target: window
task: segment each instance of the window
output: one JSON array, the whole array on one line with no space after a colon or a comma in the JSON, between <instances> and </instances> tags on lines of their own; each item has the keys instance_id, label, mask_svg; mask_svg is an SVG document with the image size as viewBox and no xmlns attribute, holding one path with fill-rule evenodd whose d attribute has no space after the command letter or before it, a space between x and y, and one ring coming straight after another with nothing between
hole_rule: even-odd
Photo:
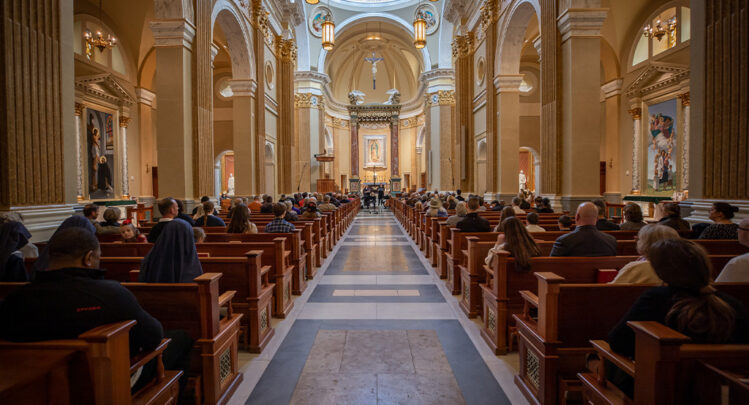
<instances>
[{"instance_id":1,"label":"window","mask_svg":"<svg viewBox=\"0 0 749 405\"><path fill-rule=\"evenodd\" d=\"M631 66L635 66L653 57L673 48L679 47L690 39L690 29L691 15L689 7L676 6L672 6L659 11L645 22L639 32L639 37L636 41L632 54ZM649 36L644 35L647 32L651 32Z\"/></svg>"}]
</instances>

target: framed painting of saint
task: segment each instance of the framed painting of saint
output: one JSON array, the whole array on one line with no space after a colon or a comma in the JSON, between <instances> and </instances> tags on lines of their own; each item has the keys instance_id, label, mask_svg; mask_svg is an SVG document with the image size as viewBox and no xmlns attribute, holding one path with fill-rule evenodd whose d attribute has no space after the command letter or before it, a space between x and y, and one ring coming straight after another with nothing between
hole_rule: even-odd
<instances>
[{"instance_id":1,"label":"framed painting of saint","mask_svg":"<svg viewBox=\"0 0 749 405\"><path fill-rule=\"evenodd\" d=\"M84 165L88 174L87 188L90 199L110 199L115 197L114 184L114 135L113 114L87 108L85 112L86 122L86 161Z\"/></svg>"},{"instance_id":2,"label":"framed painting of saint","mask_svg":"<svg viewBox=\"0 0 749 405\"><path fill-rule=\"evenodd\" d=\"M365 161L364 167L386 167L386 162L385 136L381 135L375 135L373 136L364 136L364 163Z\"/></svg>"},{"instance_id":3,"label":"framed painting of saint","mask_svg":"<svg viewBox=\"0 0 749 405\"><path fill-rule=\"evenodd\" d=\"M645 189L647 195L669 195L678 190L677 177L678 173L677 164L678 149L677 122L677 99L671 99L666 101L648 106L648 125L645 135L647 139L647 169L645 178L647 183Z\"/></svg>"}]
</instances>

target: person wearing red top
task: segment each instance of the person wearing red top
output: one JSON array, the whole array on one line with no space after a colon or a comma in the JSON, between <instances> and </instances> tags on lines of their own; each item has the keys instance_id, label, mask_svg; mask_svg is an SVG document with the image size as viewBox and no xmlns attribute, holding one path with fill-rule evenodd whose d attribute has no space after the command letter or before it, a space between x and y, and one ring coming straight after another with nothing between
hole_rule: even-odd
<instances>
[{"instance_id":1,"label":"person wearing red top","mask_svg":"<svg viewBox=\"0 0 749 405\"><path fill-rule=\"evenodd\" d=\"M124 242L129 242L144 243L147 241L145 235L140 233L140 231L133 225L131 219L123 221L120 227L120 233L122 237Z\"/></svg>"},{"instance_id":2,"label":"person wearing red top","mask_svg":"<svg viewBox=\"0 0 749 405\"><path fill-rule=\"evenodd\" d=\"M249 204L248 207L251 211L252 212L260 212L262 205L261 200L259 196L255 196L252 203Z\"/></svg>"}]
</instances>

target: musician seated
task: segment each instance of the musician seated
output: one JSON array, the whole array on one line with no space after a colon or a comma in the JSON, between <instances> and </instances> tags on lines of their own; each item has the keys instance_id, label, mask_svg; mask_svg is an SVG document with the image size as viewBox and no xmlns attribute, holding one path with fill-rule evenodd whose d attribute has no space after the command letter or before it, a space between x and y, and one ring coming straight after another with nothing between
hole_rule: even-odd
<instances>
[{"instance_id":1,"label":"musician seated","mask_svg":"<svg viewBox=\"0 0 749 405\"><path fill-rule=\"evenodd\" d=\"M105 271L99 269L100 251L99 243L94 233L82 228L68 228L54 234L48 243L49 264L45 270L37 272L34 281L11 292L0 308L0 339L18 342L29 342L62 339L75 339L84 332L102 325L129 320L138 321L129 332L130 356L155 349L165 335L160 322L143 310L132 293L116 281L104 280ZM192 340L184 331L166 333L172 340L163 355L164 367L169 370L188 370ZM132 381L133 393L156 376L156 362L152 361L133 375ZM183 374L180 386L186 381Z\"/></svg>"}]
</instances>

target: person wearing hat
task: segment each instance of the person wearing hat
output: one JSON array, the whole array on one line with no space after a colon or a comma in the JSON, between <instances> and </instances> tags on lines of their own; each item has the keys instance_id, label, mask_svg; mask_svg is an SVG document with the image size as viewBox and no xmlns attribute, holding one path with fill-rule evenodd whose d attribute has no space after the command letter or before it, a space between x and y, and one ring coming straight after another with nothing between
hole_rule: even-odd
<instances>
[{"instance_id":1,"label":"person wearing hat","mask_svg":"<svg viewBox=\"0 0 749 405\"><path fill-rule=\"evenodd\" d=\"M318 212L316 203L312 201L309 201L306 205L304 211L300 217L310 219L314 218L318 218L322 215Z\"/></svg>"},{"instance_id":2,"label":"person wearing hat","mask_svg":"<svg viewBox=\"0 0 749 405\"><path fill-rule=\"evenodd\" d=\"M442 203L436 196L430 200L429 207L428 211L426 212L426 216L439 217L448 217L448 213L444 208Z\"/></svg>"}]
</instances>

